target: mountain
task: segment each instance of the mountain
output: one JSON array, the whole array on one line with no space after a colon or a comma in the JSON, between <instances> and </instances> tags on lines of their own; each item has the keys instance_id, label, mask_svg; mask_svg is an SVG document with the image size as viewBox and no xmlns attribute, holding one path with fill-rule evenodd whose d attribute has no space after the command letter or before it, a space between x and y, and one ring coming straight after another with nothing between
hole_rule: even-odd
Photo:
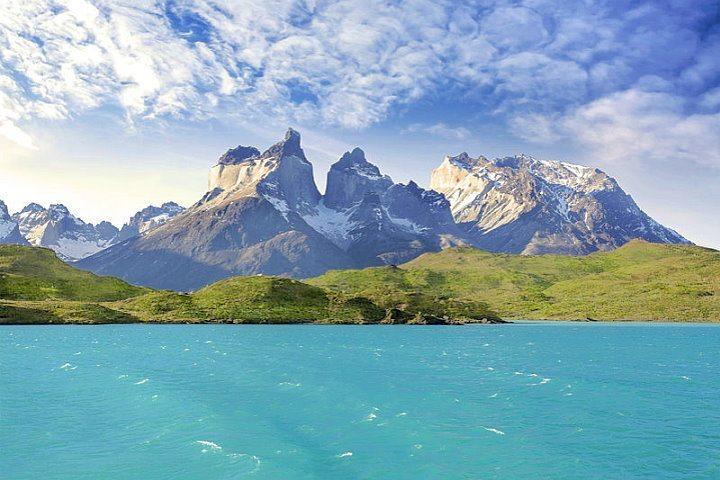
<instances>
[{"instance_id":1,"label":"mountain","mask_svg":"<svg viewBox=\"0 0 720 480\"><path fill-rule=\"evenodd\" d=\"M113 239L112 243L118 243L146 232L151 229L159 226L183 212L186 209L174 202L166 202L159 207L151 205L137 212L127 223L123 225L116 237Z\"/></svg>"},{"instance_id":2,"label":"mountain","mask_svg":"<svg viewBox=\"0 0 720 480\"><path fill-rule=\"evenodd\" d=\"M22 235L19 229L18 223L10 216L6 204L0 200L0 244L8 244L29 245L29 243Z\"/></svg>"},{"instance_id":3,"label":"mountain","mask_svg":"<svg viewBox=\"0 0 720 480\"><path fill-rule=\"evenodd\" d=\"M75 261L93 254L109 246L118 233L118 229L108 222L102 222L97 225L87 223L71 214L65 205L55 204L46 209L37 203L31 203L11 217L18 223L20 232L32 245L50 248L56 252L60 258L66 261Z\"/></svg>"},{"instance_id":4,"label":"mountain","mask_svg":"<svg viewBox=\"0 0 720 480\"><path fill-rule=\"evenodd\" d=\"M327 176L326 192L316 207L302 217L306 222L350 255L355 261L364 266L401 263L427 251L439 250L442 246L465 243L458 237L459 231L454 224L449 203L438 193L422 189L413 182L406 184L394 184L390 177L382 174L376 166L368 162L363 151L357 148L350 152L346 152L330 169Z\"/></svg>"},{"instance_id":5,"label":"mountain","mask_svg":"<svg viewBox=\"0 0 720 480\"><path fill-rule=\"evenodd\" d=\"M382 306L387 299L395 299L402 295L423 294L433 298L445 298L459 302L468 301L479 302L504 319L613 320L705 321L720 322L720 251L689 245L659 244L633 240L610 252L597 252L586 256L498 254L472 248L453 248L426 254L398 267L377 267L360 270L332 271L306 282L339 294L363 296Z\"/></svg>"},{"instance_id":6,"label":"mountain","mask_svg":"<svg viewBox=\"0 0 720 480\"><path fill-rule=\"evenodd\" d=\"M263 152L254 147L240 145L227 151L210 170L208 189L199 201L181 213L159 215L166 223L150 222L150 228L128 227L131 236L119 238L120 242L77 263L79 267L147 286L191 291L228 276L259 274L308 277L333 269L399 264L423 254L449 247L470 245L493 251L533 254L544 253L586 254L595 250L611 250L634 238L667 243L688 243L683 237L652 220L624 193L615 180L598 170L569 164L536 160L525 155L492 160L480 157L474 159L465 154L447 158L433 171L430 191L413 182L398 185L369 161L360 147L346 153L328 170L325 195L320 193L314 181L312 167L301 146L299 133L289 128L283 139ZM157 210L136 214L138 226L149 218L156 218Z\"/></svg>"},{"instance_id":7,"label":"mountain","mask_svg":"<svg viewBox=\"0 0 720 480\"><path fill-rule=\"evenodd\" d=\"M312 276L333 268L345 268L357 265L346 253L307 224L301 216L311 213L318 204L321 196L314 183L312 168L300 145L300 135L290 128L282 140L262 153L252 147L241 146L227 152L211 170L207 192L201 200L180 215L141 235L124 241L78 263L79 267L99 273L118 276L131 282L161 288L192 290L229 276L259 273L300 277Z\"/></svg>"},{"instance_id":8,"label":"mountain","mask_svg":"<svg viewBox=\"0 0 720 480\"><path fill-rule=\"evenodd\" d=\"M659 224L642 211L628 194L623 191L615 180L600 170L566 163L539 160L523 155L490 160L481 156L474 159L464 153L454 157L447 156L440 166L431 173L431 188L445 195L450 202L454 219L463 229L475 246L491 251L530 254L554 253L585 254L599 250L612 250L635 238L664 243L690 243L676 232Z\"/></svg>"}]
</instances>

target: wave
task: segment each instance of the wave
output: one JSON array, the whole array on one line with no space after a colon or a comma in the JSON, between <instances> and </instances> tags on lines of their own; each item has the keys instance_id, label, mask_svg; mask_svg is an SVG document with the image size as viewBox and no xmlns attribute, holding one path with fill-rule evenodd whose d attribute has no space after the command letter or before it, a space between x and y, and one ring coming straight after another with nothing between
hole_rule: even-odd
<instances>
[{"instance_id":1,"label":"wave","mask_svg":"<svg viewBox=\"0 0 720 480\"><path fill-rule=\"evenodd\" d=\"M349 451L347 451L340 454L336 455L337 458L342 458L351 457L353 456L353 452Z\"/></svg>"},{"instance_id":2,"label":"wave","mask_svg":"<svg viewBox=\"0 0 720 480\"><path fill-rule=\"evenodd\" d=\"M195 443L208 448L213 451L218 451L222 450L222 447L218 444L214 442L207 440L197 440ZM208 450L204 450L202 451L206 451Z\"/></svg>"},{"instance_id":3,"label":"wave","mask_svg":"<svg viewBox=\"0 0 720 480\"><path fill-rule=\"evenodd\" d=\"M505 432L502 431L495 428L489 427L481 427L485 430L489 432L495 433L499 435L505 435Z\"/></svg>"},{"instance_id":4,"label":"wave","mask_svg":"<svg viewBox=\"0 0 720 480\"><path fill-rule=\"evenodd\" d=\"M147 378L145 378L137 382L135 382L135 385L141 385L146 383L150 380Z\"/></svg>"}]
</instances>

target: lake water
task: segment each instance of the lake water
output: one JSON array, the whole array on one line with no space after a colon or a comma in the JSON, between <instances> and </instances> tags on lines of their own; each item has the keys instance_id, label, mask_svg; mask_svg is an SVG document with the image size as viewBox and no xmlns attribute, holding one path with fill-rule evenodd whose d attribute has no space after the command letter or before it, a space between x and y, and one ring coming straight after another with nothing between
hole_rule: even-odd
<instances>
[{"instance_id":1,"label":"lake water","mask_svg":"<svg viewBox=\"0 0 720 480\"><path fill-rule=\"evenodd\" d=\"M4 479L454 479L720 479L720 328L716 326L653 324L569 324L547 323L464 327L378 326L65 326L0 328L0 477Z\"/></svg>"}]
</instances>

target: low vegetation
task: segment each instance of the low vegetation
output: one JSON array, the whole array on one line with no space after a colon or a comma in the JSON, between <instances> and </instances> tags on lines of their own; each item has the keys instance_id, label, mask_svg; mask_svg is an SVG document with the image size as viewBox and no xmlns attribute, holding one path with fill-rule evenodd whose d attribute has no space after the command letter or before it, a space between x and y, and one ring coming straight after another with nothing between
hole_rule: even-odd
<instances>
[{"instance_id":1,"label":"low vegetation","mask_svg":"<svg viewBox=\"0 0 720 480\"><path fill-rule=\"evenodd\" d=\"M148 322L181 323L442 323L471 320L477 312L465 312L462 318L450 317L458 305L447 301L448 311L443 310L442 305L423 294L409 295L399 291L394 303L386 299L381 305L363 296L341 294L292 279L267 276L236 277L220 281L191 294L153 290L134 286L115 278L99 276L73 268L59 260L50 249L0 245L0 323L14 324L89 323L125 323ZM487 315L481 318L496 319L494 315Z\"/></svg>"},{"instance_id":2,"label":"low vegetation","mask_svg":"<svg viewBox=\"0 0 720 480\"><path fill-rule=\"evenodd\" d=\"M451 249L423 255L404 265L332 272L304 281L261 275L226 279L189 294L136 287L114 278L102 277L70 267L56 258L52 251L39 248L0 245L0 322L13 324L162 322L167 323L411 323L431 324L494 322L507 319L720 321L720 252L702 247L653 244L635 240L614 251L579 257L553 255L529 256L490 253L470 248Z\"/></svg>"},{"instance_id":3,"label":"low vegetation","mask_svg":"<svg viewBox=\"0 0 720 480\"><path fill-rule=\"evenodd\" d=\"M478 302L505 319L626 320L720 321L720 251L695 246L654 244L641 241L632 241L613 252L600 252L582 257L553 255L525 256L506 254L494 254L471 248L448 249L441 252L425 254L400 267L383 267L349 271L333 271L308 281L314 285L345 294L362 295L379 302L396 291L416 292L460 302Z\"/></svg>"}]
</instances>

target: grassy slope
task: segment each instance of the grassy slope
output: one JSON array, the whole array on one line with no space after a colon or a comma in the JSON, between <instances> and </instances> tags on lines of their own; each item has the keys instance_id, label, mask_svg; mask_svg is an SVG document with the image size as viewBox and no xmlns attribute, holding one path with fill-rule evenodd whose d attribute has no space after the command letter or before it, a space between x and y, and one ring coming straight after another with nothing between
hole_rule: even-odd
<instances>
[{"instance_id":1,"label":"grassy slope","mask_svg":"<svg viewBox=\"0 0 720 480\"><path fill-rule=\"evenodd\" d=\"M385 312L367 300L355 298L347 299L328 294L325 290L292 279L264 276L236 277L218 282L189 295L165 291L160 291L112 304L114 308L143 320L186 321L195 322L224 321L236 323L304 323L316 321L350 323L381 320Z\"/></svg>"},{"instance_id":2,"label":"grassy slope","mask_svg":"<svg viewBox=\"0 0 720 480\"><path fill-rule=\"evenodd\" d=\"M233 278L219 282L190 295L140 288L110 277L101 277L75 269L58 260L49 249L0 245L0 323L104 323L156 321L173 322L292 323L314 321L353 323L382 321L390 309L394 315L389 321L412 322L415 313L463 319L495 318L495 312L504 318L510 318L679 320L720 321L720 252L699 247L660 245L635 241L613 252L574 257L549 255L532 257L489 253L470 248L452 249L422 256L402 266L331 272L306 282L263 276Z\"/></svg>"},{"instance_id":3,"label":"grassy slope","mask_svg":"<svg viewBox=\"0 0 720 480\"><path fill-rule=\"evenodd\" d=\"M0 298L12 300L64 300L93 302L118 300L145 293L149 289L133 286L117 278L100 276L73 268L58 259L53 250L12 245L0 245Z\"/></svg>"},{"instance_id":4,"label":"grassy slope","mask_svg":"<svg viewBox=\"0 0 720 480\"><path fill-rule=\"evenodd\" d=\"M433 295L483 302L503 318L550 319L583 319L587 317L604 320L631 319L641 320L720 321L720 252L700 247L652 244L640 241L634 241L612 252L592 254L586 257L571 257L554 255L528 256L493 254L470 248L452 249L421 256L399 268L383 267L352 271L333 271L308 282L338 292L359 294L381 301L388 293L387 286L408 291L417 290Z\"/></svg>"},{"instance_id":5,"label":"grassy slope","mask_svg":"<svg viewBox=\"0 0 720 480\"><path fill-rule=\"evenodd\" d=\"M98 276L72 267L59 260L50 249L7 245L0 245L0 323L126 323L150 321L184 322L289 323L317 321L352 323L383 320L385 311L366 299L348 297L331 294L320 288L289 279L262 276L233 278L218 282L190 295L133 286L116 278Z\"/></svg>"}]
</instances>

